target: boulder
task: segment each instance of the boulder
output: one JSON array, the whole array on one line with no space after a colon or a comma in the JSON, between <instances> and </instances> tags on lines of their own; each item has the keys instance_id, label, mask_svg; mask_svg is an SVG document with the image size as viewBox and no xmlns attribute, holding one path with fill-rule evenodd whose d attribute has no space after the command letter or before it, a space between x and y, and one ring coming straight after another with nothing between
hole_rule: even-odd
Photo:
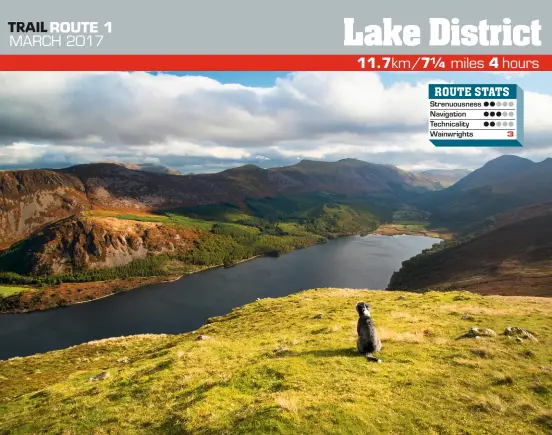
<instances>
[{"instance_id":1,"label":"boulder","mask_svg":"<svg viewBox=\"0 0 552 435\"><path fill-rule=\"evenodd\" d=\"M486 337L497 336L496 332L491 329L475 328L471 328L465 335L465 337L472 338L482 337Z\"/></svg>"},{"instance_id":2,"label":"boulder","mask_svg":"<svg viewBox=\"0 0 552 435\"><path fill-rule=\"evenodd\" d=\"M110 377L110 373L108 372L102 372L90 378L90 381L100 381Z\"/></svg>"},{"instance_id":3,"label":"boulder","mask_svg":"<svg viewBox=\"0 0 552 435\"><path fill-rule=\"evenodd\" d=\"M535 342L538 342L538 340L534 335L534 334L522 328L516 327L507 327L504 332L505 337L506 336L516 336L516 338L520 338L521 340L526 339L528 339Z\"/></svg>"}]
</instances>

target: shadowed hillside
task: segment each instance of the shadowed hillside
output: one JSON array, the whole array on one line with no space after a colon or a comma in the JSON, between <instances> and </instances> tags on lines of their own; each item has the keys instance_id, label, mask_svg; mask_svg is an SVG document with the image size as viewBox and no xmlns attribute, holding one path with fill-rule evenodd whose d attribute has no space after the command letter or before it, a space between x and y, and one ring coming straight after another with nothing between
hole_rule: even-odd
<instances>
[{"instance_id":1,"label":"shadowed hillside","mask_svg":"<svg viewBox=\"0 0 552 435\"><path fill-rule=\"evenodd\" d=\"M501 183L499 182L507 181L509 177L514 176L527 170L531 170L535 164L533 161L521 157L510 155L504 155L488 162L480 168L468 174L454 184L453 190L462 190L474 188L490 184Z\"/></svg>"},{"instance_id":2,"label":"shadowed hillside","mask_svg":"<svg viewBox=\"0 0 552 435\"><path fill-rule=\"evenodd\" d=\"M172 169L162 165L150 164L121 164L122 166L132 170L141 170L146 172L161 173L175 175L183 175L179 171Z\"/></svg>"},{"instance_id":3,"label":"shadowed hillside","mask_svg":"<svg viewBox=\"0 0 552 435\"><path fill-rule=\"evenodd\" d=\"M394 274L389 285L389 289L412 290L421 290L432 287L447 287L467 289L481 293L552 296L552 203L545 203L517 209L494 216L473 226L471 233L442 243L404 262L402 269Z\"/></svg>"},{"instance_id":4,"label":"shadowed hillside","mask_svg":"<svg viewBox=\"0 0 552 435\"><path fill-rule=\"evenodd\" d=\"M524 206L545 202L552 201L552 159L547 159L539 163L534 163L526 159L512 156L502 156L490 162L467 176L454 185L444 190L429 193L418 199L412 200L418 207L431 212L431 222L437 226L443 226L459 232L464 232L472 225L493 215Z\"/></svg>"}]
</instances>

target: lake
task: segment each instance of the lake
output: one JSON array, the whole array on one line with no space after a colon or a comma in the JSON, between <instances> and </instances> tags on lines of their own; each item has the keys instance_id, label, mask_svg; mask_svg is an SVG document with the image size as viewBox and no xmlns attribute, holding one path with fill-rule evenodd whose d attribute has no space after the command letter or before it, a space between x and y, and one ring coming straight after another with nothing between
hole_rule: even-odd
<instances>
[{"instance_id":1,"label":"lake","mask_svg":"<svg viewBox=\"0 0 552 435\"><path fill-rule=\"evenodd\" d=\"M263 257L227 269L218 268L191 275L174 282L151 285L87 303L43 311L22 314L0 315L0 359L27 355L65 348L73 345L104 338L147 333L179 333L191 331L203 325L208 318L226 314L236 307L254 301L258 298L285 296L306 289L329 287L379 289L386 289L393 272L399 269L403 261L438 243L439 239L415 236L391 236L370 235L339 238L327 243L296 251L277 258Z\"/></svg>"}]
</instances>

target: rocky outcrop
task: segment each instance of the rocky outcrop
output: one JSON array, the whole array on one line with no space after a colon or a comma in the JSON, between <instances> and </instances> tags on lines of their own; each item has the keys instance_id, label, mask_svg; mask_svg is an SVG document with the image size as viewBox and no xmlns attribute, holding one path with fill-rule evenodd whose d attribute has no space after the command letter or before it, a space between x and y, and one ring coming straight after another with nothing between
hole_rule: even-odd
<instances>
[{"instance_id":1,"label":"rocky outcrop","mask_svg":"<svg viewBox=\"0 0 552 435\"><path fill-rule=\"evenodd\" d=\"M4 261L11 270L23 273L43 274L62 273L120 266L130 263L134 260L146 258L150 254L156 255L166 253L184 252L192 246L195 234L187 230L150 222L139 222L108 218L69 218L47 227L27 240L19 247L10 251Z\"/></svg>"},{"instance_id":2,"label":"rocky outcrop","mask_svg":"<svg viewBox=\"0 0 552 435\"><path fill-rule=\"evenodd\" d=\"M0 171L0 248L9 246L13 242L26 236L50 222L76 214L88 208L88 202L83 184L78 178L71 175L45 170L32 170L28 171Z\"/></svg>"}]
</instances>

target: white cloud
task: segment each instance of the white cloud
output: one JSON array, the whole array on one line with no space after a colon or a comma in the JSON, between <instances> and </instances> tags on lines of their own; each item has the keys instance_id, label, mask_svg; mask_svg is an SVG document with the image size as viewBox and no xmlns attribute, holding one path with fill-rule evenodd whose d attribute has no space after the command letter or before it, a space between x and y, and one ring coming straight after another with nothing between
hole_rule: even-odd
<instances>
[{"instance_id":1,"label":"white cloud","mask_svg":"<svg viewBox=\"0 0 552 435\"><path fill-rule=\"evenodd\" d=\"M527 75L528 74L527 72L523 72L507 71L506 72L502 71L500 72L490 72L490 74L498 75L505 78L507 80L511 80L523 77Z\"/></svg>"},{"instance_id":2,"label":"white cloud","mask_svg":"<svg viewBox=\"0 0 552 435\"><path fill-rule=\"evenodd\" d=\"M299 72L279 79L270 87L249 87L237 84L223 84L206 77L122 72L104 73L0 73L0 168L57 166L94 161L154 162L185 170L189 168L212 170L247 163L271 165L290 164L301 158L334 160L351 157L382 163L392 163L404 167L475 167L498 155L499 150L475 148L436 148L426 138L427 106L427 83L396 82L389 86L384 85L379 74L368 72ZM552 126L548 113L552 113L552 95L526 92L526 138L529 146L518 153L530 156L540 156L552 146Z\"/></svg>"}]
</instances>

